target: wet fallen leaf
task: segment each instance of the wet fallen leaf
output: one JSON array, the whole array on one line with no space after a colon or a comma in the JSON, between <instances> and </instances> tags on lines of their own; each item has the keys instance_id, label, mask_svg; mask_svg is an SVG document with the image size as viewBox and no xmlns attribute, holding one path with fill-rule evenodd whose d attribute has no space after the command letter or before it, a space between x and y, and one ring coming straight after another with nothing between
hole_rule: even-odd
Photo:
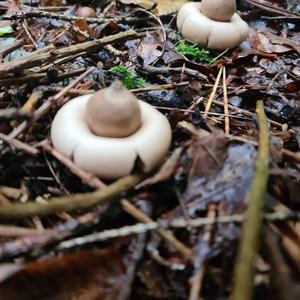
<instances>
[{"instance_id":1,"label":"wet fallen leaf","mask_svg":"<svg viewBox=\"0 0 300 300\"><path fill-rule=\"evenodd\" d=\"M0 299L11 300L15 300L19 299L26 300L30 300L34 299L45 300L83 299L96 300L100 299L105 300L113 300L117 298L124 272L123 264L118 254L112 248L99 251L84 251L66 255L61 257L42 261L34 262L23 265L24 268L11 276L0 284Z\"/></svg>"},{"instance_id":2,"label":"wet fallen leaf","mask_svg":"<svg viewBox=\"0 0 300 300\"><path fill-rule=\"evenodd\" d=\"M96 35L95 31L90 28L87 22L83 19L79 19L79 20L74 21L74 25L73 29L75 32L76 39L80 42L86 41L87 39L91 37L95 37Z\"/></svg>"},{"instance_id":3,"label":"wet fallen leaf","mask_svg":"<svg viewBox=\"0 0 300 300\"><path fill-rule=\"evenodd\" d=\"M288 47L281 44L273 44L267 34L263 32L259 32L252 28L250 28L249 35L249 37L252 47L253 48L260 51L268 53L281 53L291 51L292 47ZM271 40L274 41L274 39Z\"/></svg>"},{"instance_id":4,"label":"wet fallen leaf","mask_svg":"<svg viewBox=\"0 0 300 300\"><path fill-rule=\"evenodd\" d=\"M138 48L138 56L140 56L143 60L145 66L149 65L158 59L162 54L162 52L160 48L162 47L162 40L160 35L156 34L152 34L147 36L146 36L140 44Z\"/></svg>"}]
</instances>

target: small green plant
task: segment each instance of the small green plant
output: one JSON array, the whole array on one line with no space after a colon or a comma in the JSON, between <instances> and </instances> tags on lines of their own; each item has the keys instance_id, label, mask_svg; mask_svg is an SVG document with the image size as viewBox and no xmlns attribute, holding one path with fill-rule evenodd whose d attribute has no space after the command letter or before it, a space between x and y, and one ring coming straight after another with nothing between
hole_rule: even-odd
<instances>
[{"instance_id":1,"label":"small green plant","mask_svg":"<svg viewBox=\"0 0 300 300\"><path fill-rule=\"evenodd\" d=\"M218 60L217 59L217 58L212 55L209 50L199 48L197 44L193 44L183 40L175 47L176 50L188 58L196 62L201 62L212 63Z\"/></svg>"},{"instance_id":2,"label":"small green plant","mask_svg":"<svg viewBox=\"0 0 300 300\"><path fill-rule=\"evenodd\" d=\"M142 78L137 76L126 68L127 67L121 66L115 66L117 67L112 67L109 71L114 74L119 75L122 77L122 81L124 85L127 89L133 89L141 87L144 87L145 83L145 80Z\"/></svg>"},{"instance_id":3,"label":"small green plant","mask_svg":"<svg viewBox=\"0 0 300 300\"><path fill-rule=\"evenodd\" d=\"M12 27L10 26L3 26L5 27L1 27L0 30L0 37L6 35L10 34L14 31Z\"/></svg>"}]
</instances>

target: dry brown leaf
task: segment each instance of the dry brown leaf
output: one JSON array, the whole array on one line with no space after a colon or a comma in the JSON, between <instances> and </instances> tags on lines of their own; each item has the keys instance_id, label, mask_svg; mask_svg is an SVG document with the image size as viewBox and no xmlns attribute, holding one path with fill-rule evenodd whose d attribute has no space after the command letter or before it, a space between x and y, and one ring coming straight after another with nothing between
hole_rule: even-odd
<instances>
[{"instance_id":1,"label":"dry brown leaf","mask_svg":"<svg viewBox=\"0 0 300 300\"><path fill-rule=\"evenodd\" d=\"M155 0L157 1L151 0L121 0L122 3L127 4L136 4L146 9L148 9L152 7L157 2L157 6L154 11L155 13L164 14L165 14L178 11L181 6L187 2L189 1L187 0Z\"/></svg>"},{"instance_id":2,"label":"dry brown leaf","mask_svg":"<svg viewBox=\"0 0 300 300\"><path fill-rule=\"evenodd\" d=\"M252 28L251 28L249 32L249 37L252 48L266 53L282 53L286 52L291 51L292 47L290 46L288 47L282 44L282 40L280 44L273 44L267 34L263 32L259 32ZM286 40L284 44L287 44Z\"/></svg>"}]
</instances>

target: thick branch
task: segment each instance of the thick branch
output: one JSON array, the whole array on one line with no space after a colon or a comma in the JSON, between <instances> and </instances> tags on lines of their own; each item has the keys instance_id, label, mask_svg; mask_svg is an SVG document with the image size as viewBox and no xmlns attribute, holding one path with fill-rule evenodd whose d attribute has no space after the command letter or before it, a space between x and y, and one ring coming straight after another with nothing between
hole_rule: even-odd
<instances>
[{"instance_id":1,"label":"thick branch","mask_svg":"<svg viewBox=\"0 0 300 300\"><path fill-rule=\"evenodd\" d=\"M256 162L256 172L251 189L248 195L248 206L245 223L244 223L242 239L240 245L238 258L235 273L235 279L232 300L250 300L252 297L254 276L255 274L255 260L259 247L263 216L263 211L267 189L267 185L269 176L269 133L268 122L264 110L263 101L258 101L256 110L259 123L259 143L258 156Z\"/></svg>"},{"instance_id":2,"label":"thick branch","mask_svg":"<svg viewBox=\"0 0 300 300\"><path fill-rule=\"evenodd\" d=\"M70 55L74 55L81 52L87 52L96 51L106 45L113 43L131 39L139 38L145 36L146 32L141 32L139 33L133 30L129 30L124 32L91 41L86 42L70 46L57 49L51 46L47 47L48 52L44 49L38 50L32 53L31 55L14 60L0 65L0 77L7 77L7 74L10 73L19 71L33 67L41 64L47 61L47 62Z\"/></svg>"},{"instance_id":3,"label":"thick branch","mask_svg":"<svg viewBox=\"0 0 300 300\"><path fill-rule=\"evenodd\" d=\"M66 212L90 208L96 205L102 205L116 198L125 192L133 188L136 184L142 180L142 176L136 175L131 175L118 180L105 188L98 191L82 194L76 194L52 199L46 203L40 203L28 202L25 204L8 204L0 206L0 220L14 219L35 216L47 215L62 212Z\"/></svg>"}]
</instances>

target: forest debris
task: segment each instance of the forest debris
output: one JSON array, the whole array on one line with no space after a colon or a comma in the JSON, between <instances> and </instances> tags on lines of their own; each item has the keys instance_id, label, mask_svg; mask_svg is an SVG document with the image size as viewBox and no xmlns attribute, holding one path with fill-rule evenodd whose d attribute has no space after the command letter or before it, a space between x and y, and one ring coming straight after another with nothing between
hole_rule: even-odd
<instances>
[{"instance_id":1,"label":"forest debris","mask_svg":"<svg viewBox=\"0 0 300 300\"><path fill-rule=\"evenodd\" d=\"M298 299L300 296L300 287L299 283L295 280L292 272L287 261L286 260L284 254L281 249L279 241L279 236L277 236L275 232L269 228L266 228L265 238L265 242L272 270L271 276L272 288L272 292L279 296L279 299L285 300Z\"/></svg>"},{"instance_id":2,"label":"forest debris","mask_svg":"<svg viewBox=\"0 0 300 300\"><path fill-rule=\"evenodd\" d=\"M224 104L224 108L225 130L224 128L225 134L229 134L230 132L230 125L229 120L228 99L227 89L226 74L226 68L224 65L223 72L223 90Z\"/></svg>"},{"instance_id":3,"label":"forest debris","mask_svg":"<svg viewBox=\"0 0 300 300\"><path fill-rule=\"evenodd\" d=\"M31 155L37 155L39 152L39 150L31 146L16 139L8 136L0 132L0 140L2 140L4 141L12 147L23 151Z\"/></svg>"},{"instance_id":4,"label":"forest debris","mask_svg":"<svg viewBox=\"0 0 300 300\"><path fill-rule=\"evenodd\" d=\"M270 41L275 41L273 37L270 40L270 35L266 33L257 31L253 28L251 28L249 32L249 37L252 47L257 50L267 53L281 53L289 51L294 48L293 46L291 49L291 45L288 46L290 47L284 46L288 44L287 43L283 43L279 44L277 43L275 44Z\"/></svg>"},{"instance_id":5,"label":"forest debris","mask_svg":"<svg viewBox=\"0 0 300 300\"><path fill-rule=\"evenodd\" d=\"M268 13L273 14L271 15L276 15L294 18L300 20L300 17L285 9L281 7L277 6L274 5L266 1L254 0L245 0L248 2L256 7L257 7Z\"/></svg>"},{"instance_id":6,"label":"forest debris","mask_svg":"<svg viewBox=\"0 0 300 300\"><path fill-rule=\"evenodd\" d=\"M207 118L207 115L210 109L212 103L214 99L219 83L223 70L224 66L221 66L218 73L217 77L214 84L213 89L208 100L205 108L205 112L203 116L204 119Z\"/></svg>"},{"instance_id":7,"label":"forest debris","mask_svg":"<svg viewBox=\"0 0 300 300\"><path fill-rule=\"evenodd\" d=\"M11 107L12 108L0 109L0 119L1 121L6 120L17 119L28 118L29 116L28 112L22 110L17 108Z\"/></svg>"},{"instance_id":8,"label":"forest debris","mask_svg":"<svg viewBox=\"0 0 300 300\"><path fill-rule=\"evenodd\" d=\"M271 43L272 42L274 44L287 45L291 47L300 54L300 45L296 43L290 39L283 37L275 35L269 32L264 33L267 35Z\"/></svg>"},{"instance_id":9,"label":"forest debris","mask_svg":"<svg viewBox=\"0 0 300 300\"><path fill-rule=\"evenodd\" d=\"M31 216L36 216L47 215L62 212L76 211L93 207L97 205L102 205L116 198L121 194L134 187L137 183L141 181L142 176L136 175L132 175L121 178L105 188L98 191L82 194L76 194L52 199L47 203L36 203L29 201L25 204L8 204L0 206L0 220L23 218Z\"/></svg>"},{"instance_id":10,"label":"forest debris","mask_svg":"<svg viewBox=\"0 0 300 300\"><path fill-rule=\"evenodd\" d=\"M262 227L262 217L266 194L269 175L269 131L267 119L265 114L263 101L257 101L257 112L259 124L259 143L258 156L256 162L256 172L251 189L248 195L248 202L247 217L243 227L243 233L240 245L238 258L235 271L235 280L233 290L233 300L242 300L252 299L255 259L259 246L259 237Z\"/></svg>"},{"instance_id":11,"label":"forest debris","mask_svg":"<svg viewBox=\"0 0 300 300\"><path fill-rule=\"evenodd\" d=\"M73 161L63 155L55 149L50 146L47 141L45 141L40 144L43 148L45 150L57 159L62 163L74 174L81 178L84 183L96 189L101 189L105 187L106 185L98 178L90 173L87 172L78 167Z\"/></svg>"},{"instance_id":12,"label":"forest debris","mask_svg":"<svg viewBox=\"0 0 300 300\"><path fill-rule=\"evenodd\" d=\"M162 229L158 229L158 233L165 239L169 242L170 242L172 246L174 246L177 251L181 253L184 257L184 258L189 259L191 258L191 253L190 249L181 242L173 235L171 231L166 230ZM123 209L128 213L133 216L140 221L141 221L147 224L152 224L154 221L148 216L125 199L122 199L121 202Z\"/></svg>"},{"instance_id":13,"label":"forest debris","mask_svg":"<svg viewBox=\"0 0 300 300\"><path fill-rule=\"evenodd\" d=\"M8 73L10 73L40 65L42 63L46 62L50 62L56 59L71 55L74 55L80 52L86 51L90 52L95 51L108 44L122 41L127 40L139 38L145 36L146 32L137 32L133 30L127 30L129 31L121 32L116 34L91 41L86 42L75 45L72 45L68 47L64 47L57 49L53 46L49 46L38 50L34 52L29 56L20 58L0 65L0 77L7 76Z\"/></svg>"},{"instance_id":14,"label":"forest debris","mask_svg":"<svg viewBox=\"0 0 300 300\"><path fill-rule=\"evenodd\" d=\"M21 294L22 300L31 300L35 298L42 300L75 299L91 299L89 300L104 299L111 300L116 299L119 292L124 275L124 266L119 253L113 248L91 251L83 251L71 254L67 254L62 257L54 258L42 261L32 262L27 264L21 265L21 270L5 280L0 284L0 299L13 300L19 299Z\"/></svg>"},{"instance_id":15,"label":"forest debris","mask_svg":"<svg viewBox=\"0 0 300 300\"><path fill-rule=\"evenodd\" d=\"M204 227L204 226L217 224L222 225L237 223L241 223L245 221L245 214L230 214L216 217L217 218L206 218L204 217L187 220L183 217L179 217L172 220L161 220L158 222L146 223L137 223L137 224L114 229L110 229L76 238L64 241L58 245L57 249L67 249L87 245L91 243L99 242L131 235L144 233L150 231L156 230L160 228L164 229L169 228L185 228L189 227L196 228ZM262 216L266 221L273 222L295 220L300 220L300 212L277 212L273 213L266 213Z\"/></svg>"},{"instance_id":16,"label":"forest debris","mask_svg":"<svg viewBox=\"0 0 300 300\"><path fill-rule=\"evenodd\" d=\"M174 173L179 165L180 158L185 147L178 147L172 154L169 158L162 166L158 172L153 176L140 183L137 187L140 188L144 188L151 185L167 180L172 177Z\"/></svg>"},{"instance_id":17,"label":"forest debris","mask_svg":"<svg viewBox=\"0 0 300 300\"><path fill-rule=\"evenodd\" d=\"M107 207L108 206L104 205L91 212L88 212L82 215L77 218L73 218L57 225L51 228L43 230L43 232L38 234L29 234L22 236L12 241L5 242L0 245L0 261L6 260L17 257L21 255L29 254L36 257L42 254L46 247L53 246L63 240L68 239L86 229L90 228L99 222L99 219L103 214Z\"/></svg>"},{"instance_id":18,"label":"forest debris","mask_svg":"<svg viewBox=\"0 0 300 300\"><path fill-rule=\"evenodd\" d=\"M121 0L122 3L127 4L136 4L146 9L149 9L154 7L154 12L161 14L165 14L172 13L176 12L183 4L187 2L187 0L155 0L157 1L151 0Z\"/></svg>"}]
</instances>

